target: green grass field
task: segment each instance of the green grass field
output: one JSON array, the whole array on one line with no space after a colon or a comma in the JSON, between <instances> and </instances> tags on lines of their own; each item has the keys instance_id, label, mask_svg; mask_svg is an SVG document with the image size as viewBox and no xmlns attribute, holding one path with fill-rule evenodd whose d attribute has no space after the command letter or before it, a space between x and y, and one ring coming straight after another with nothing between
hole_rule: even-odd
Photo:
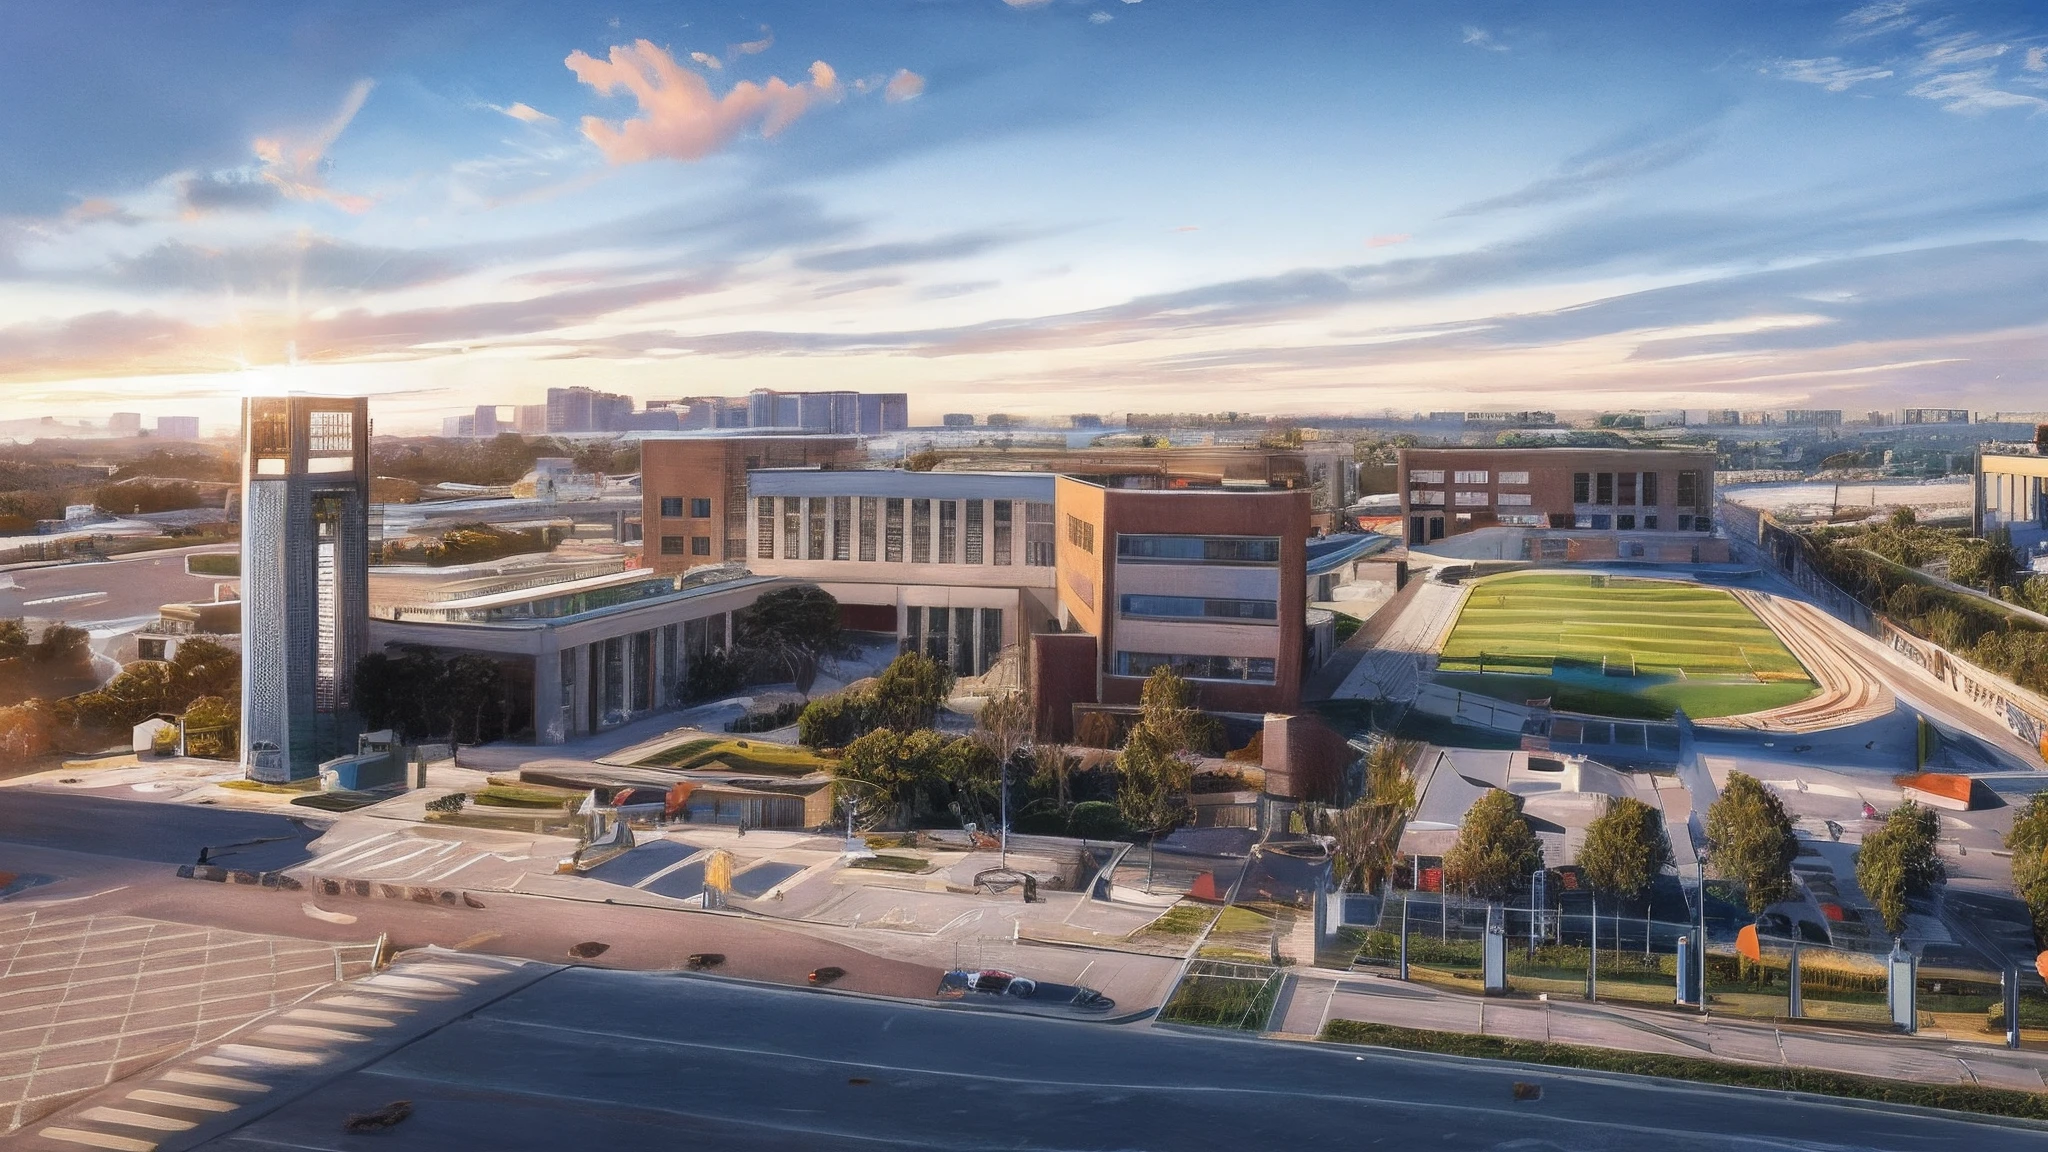
<instances>
[{"instance_id":1,"label":"green grass field","mask_svg":"<svg viewBox=\"0 0 2048 1152\"><path fill-rule=\"evenodd\" d=\"M637 762L641 767L667 767L685 770L722 764L735 772L792 777L799 777L830 768L838 762L817 755L799 746L783 745L754 740L713 737L690 740L662 750Z\"/></svg>"},{"instance_id":2,"label":"green grass field","mask_svg":"<svg viewBox=\"0 0 2048 1152\"><path fill-rule=\"evenodd\" d=\"M1735 715L1794 703L1812 694L1817 687L1795 657L1763 622L1725 590L1683 582L1625 577L1544 574L1495 576L1475 583L1440 657L1441 683L1515 702L1548 696L1558 710L1660 720L1681 707L1696 718Z\"/></svg>"}]
</instances>

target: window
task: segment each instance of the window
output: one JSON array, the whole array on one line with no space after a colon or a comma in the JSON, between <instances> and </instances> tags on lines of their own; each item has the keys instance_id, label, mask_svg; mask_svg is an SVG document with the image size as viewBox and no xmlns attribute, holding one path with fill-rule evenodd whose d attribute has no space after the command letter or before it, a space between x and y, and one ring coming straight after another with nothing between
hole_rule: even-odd
<instances>
[{"instance_id":1,"label":"window","mask_svg":"<svg viewBox=\"0 0 2048 1152\"><path fill-rule=\"evenodd\" d=\"M783 547L782 556L786 559L798 559L802 557L802 525L801 498L791 497L784 497L782 501L783 513Z\"/></svg>"},{"instance_id":2,"label":"window","mask_svg":"<svg viewBox=\"0 0 2048 1152\"><path fill-rule=\"evenodd\" d=\"M901 563L904 558L904 500L900 498L889 498L884 500L885 523L884 528L884 561L891 563Z\"/></svg>"},{"instance_id":3,"label":"window","mask_svg":"<svg viewBox=\"0 0 2048 1152\"><path fill-rule=\"evenodd\" d=\"M1431 541L1442 539L1444 535L1444 519L1440 516L1432 516L1429 523L1429 535Z\"/></svg>"},{"instance_id":4,"label":"window","mask_svg":"<svg viewBox=\"0 0 2048 1152\"><path fill-rule=\"evenodd\" d=\"M1710 532L1712 529L1712 517L1707 514L1703 513L1694 517L1694 529L1699 532Z\"/></svg>"},{"instance_id":5,"label":"window","mask_svg":"<svg viewBox=\"0 0 2048 1152\"><path fill-rule=\"evenodd\" d=\"M1067 517L1067 537L1071 545L1091 554L1095 553L1095 524L1070 514Z\"/></svg>"},{"instance_id":6,"label":"window","mask_svg":"<svg viewBox=\"0 0 2048 1152\"><path fill-rule=\"evenodd\" d=\"M1637 503L1638 474L1633 472L1625 472L1619 474L1617 502L1622 505L1633 505Z\"/></svg>"},{"instance_id":7,"label":"window","mask_svg":"<svg viewBox=\"0 0 2048 1152\"><path fill-rule=\"evenodd\" d=\"M664 518L680 518L683 514L683 497L661 497L659 503L659 515Z\"/></svg>"},{"instance_id":8,"label":"window","mask_svg":"<svg viewBox=\"0 0 2048 1152\"><path fill-rule=\"evenodd\" d=\"M927 499L913 499L911 503L911 562L916 563L929 563L931 559L931 501Z\"/></svg>"},{"instance_id":9,"label":"window","mask_svg":"<svg viewBox=\"0 0 2048 1152\"><path fill-rule=\"evenodd\" d=\"M1578 504L1591 503L1591 473L1575 473L1573 481L1573 503Z\"/></svg>"},{"instance_id":10,"label":"window","mask_svg":"<svg viewBox=\"0 0 2048 1152\"><path fill-rule=\"evenodd\" d=\"M1121 560L1191 563L1273 565L1279 562L1280 540L1275 537L1222 537L1143 535L1118 535L1118 555Z\"/></svg>"},{"instance_id":11,"label":"window","mask_svg":"<svg viewBox=\"0 0 2048 1152\"><path fill-rule=\"evenodd\" d=\"M1052 504L1041 502L1026 502L1025 509L1026 530L1025 551L1025 565L1051 567L1054 563L1054 509Z\"/></svg>"},{"instance_id":12,"label":"window","mask_svg":"<svg viewBox=\"0 0 2048 1152\"><path fill-rule=\"evenodd\" d=\"M1013 502L1006 500L993 501L993 534L991 563L1000 566L1007 566L1013 563L1012 554L1013 532L1012 522Z\"/></svg>"},{"instance_id":13,"label":"window","mask_svg":"<svg viewBox=\"0 0 2048 1152\"><path fill-rule=\"evenodd\" d=\"M1678 517L1678 531L1692 531L1694 518L1692 514L1686 513L1681 513Z\"/></svg>"},{"instance_id":14,"label":"window","mask_svg":"<svg viewBox=\"0 0 2048 1152\"><path fill-rule=\"evenodd\" d=\"M826 514L827 502L825 498L814 497L807 500L807 545L806 558L812 560L822 560L826 558Z\"/></svg>"},{"instance_id":15,"label":"window","mask_svg":"<svg viewBox=\"0 0 2048 1152\"><path fill-rule=\"evenodd\" d=\"M757 498L756 518L757 548L757 558L769 559L774 557L775 524L775 498L766 496Z\"/></svg>"},{"instance_id":16,"label":"window","mask_svg":"<svg viewBox=\"0 0 2048 1152\"><path fill-rule=\"evenodd\" d=\"M1602 505L1610 505L1614 503L1614 473L1601 472L1595 475L1595 496L1594 503Z\"/></svg>"},{"instance_id":17,"label":"window","mask_svg":"<svg viewBox=\"0 0 2048 1152\"><path fill-rule=\"evenodd\" d=\"M1574 518L1571 527L1582 529L1590 529L1593 525L1593 517L1589 514L1577 514Z\"/></svg>"},{"instance_id":18,"label":"window","mask_svg":"<svg viewBox=\"0 0 2048 1152\"><path fill-rule=\"evenodd\" d=\"M353 451L353 411L315 411L310 414L310 437L309 450L314 453L348 453Z\"/></svg>"},{"instance_id":19,"label":"window","mask_svg":"<svg viewBox=\"0 0 2048 1152\"><path fill-rule=\"evenodd\" d=\"M1453 479L1456 484L1465 485L1483 485L1488 483L1488 472L1484 470L1459 470L1454 473Z\"/></svg>"},{"instance_id":20,"label":"window","mask_svg":"<svg viewBox=\"0 0 2048 1152\"><path fill-rule=\"evenodd\" d=\"M1409 494L1411 506L1442 506L1445 502L1445 493L1441 490L1411 490Z\"/></svg>"},{"instance_id":21,"label":"window","mask_svg":"<svg viewBox=\"0 0 2048 1152\"><path fill-rule=\"evenodd\" d=\"M963 562L969 565L979 565L983 563L984 509L984 502L980 500L966 501L963 552Z\"/></svg>"},{"instance_id":22,"label":"window","mask_svg":"<svg viewBox=\"0 0 2048 1152\"><path fill-rule=\"evenodd\" d=\"M1497 505L1515 507L1525 507L1532 505L1532 496L1528 493L1499 493L1494 500Z\"/></svg>"},{"instance_id":23,"label":"window","mask_svg":"<svg viewBox=\"0 0 2048 1152\"><path fill-rule=\"evenodd\" d=\"M1469 491L1459 490L1454 495L1454 506L1465 508L1478 507L1486 507L1490 505L1489 494L1485 491Z\"/></svg>"},{"instance_id":24,"label":"window","mask_svg":"<svg viewBox=\"0 0 2048 1152\"><path fill-rule=\"evenodd\" d=\"M952 564L957 562L958 508L958 501L939 501L938 508L938 564Z\"/></svg>"},{"instance_id":25,"label":"window","mask_svg":"<svg viewBox=\"0 0 2048 1152\"><path fill-rule=\"evenodd\" d=\"M1409 474L1409 483L1414 484L1429 484L1440 485L1445 482L1445 471L1440 469L1434 470L1413 469Z\"/></svg>"},{"instance_id":26,"label":"window","mask_svg":"<svg viewBox=\"0 0 2048 1152\"><path fill-rule=\"evenodd\" d=\"M1653 513L1642 515L1641 522L1644 530L1657 530L1659 526L1659 520L1658 515Z\"/></svg>"},{"instance_id":27,"label":"window","mask_svg":"<svg viewBox=\"0 0 2048 1152\"><path fill-rule=\"evenodd\" d=\"M1659 502L1659 474L1655 472L1646 472L1641 474L1639 503L1646 506L1656 506Z\"/></svg>"},{"instance_id":28,"label":"window","mask_svg":"<svg viewBox=\"0 0 2048 1152\"><path fill-rule=\"evenodd\" d=\"M1273 600L1249 599L1213 599L1200 597L1132 594L1120 597L1121 615L1128 617L1148 617L1166 619L1212 619L1238 621L1272 621L1277 619L1277 602Z\"/></svg>"},{"instance_id":29,"label":"window","mask_svg":"<svg viewBox=\"0 0 2048 1152\"><path fill-rule=\"evenodd\" d=\"M832 534L831 557L834 561L845 561L850 559L852 528L852 497L832 497Z\"/></svg>"},{"instance_id":30,"label":"window","mask_svg":"<svg viewBox=\"0 0 2048 1152\"><path fill-rule=\"evenodd\" d=\"M699 535L691 537L691 555L707 557L711 555L711 537Z\"/></svg>"},{"instance_id":31,"label":"window","mask_svg":"<svg viewBox=\"0 0 2048 1152\"><path fill-rule=\"evenodd\" d=\"M1529 473L1525 471L1500 471L1497 476L1497 483L1501 485L1529 485Z\"/></svg>"},{"instance_id":32,"label":"window","mask_svg":"<svg viewBox=\"0 0 2048 1152\"><path fill-rule=\"evenodd\" d=\"M1676 502L1679 507L1699 509L1700 505L1700 472L1687 470L1679 472L1677 476L1677 497Z\"/></svg>"},{"instance_id":33,"label":"window","mask_svg":"<svg viewBox=\"0 0 2048 1152\"><path fill-rule=\"evenodd\" d=\"M712 502L710 498L698 498L690 498L690 517L697 519L708 519L712 517Z\"/></svg>"},{"instance_id":34,"label":"window","mask_svg":"<svg viewBox=\"0 0 2048 1152\"><path fill-rule=\"evenodd\" d=\"M1601 513L1592 515L1590 527L1596 530L1610 530L1613 526L1613 517L1609 514Z\"/></svg>"},{"instance_id":35,"label":"window","mask_svg":"<svg viewBox=\"0 0 2048 1152\"><path fill-rule=\"evenodd\" d=\"M1618 530L1631 531L1636 528L1636 516L1632 514L1618 514L1616 518L1616 526Z\"/></svg>"},{"instance_id":36,"label":"window","mask_svg":"<svg viewBox=\"0 0 2048 1152\"><path fill-rule=\"evenodd\" d=\"M1271 658L1120 652L1116 661L1117 675L1138 677L1147 676L1157 668L1166 667L1187 678L1265 682L1273 682L1275 678L1275 661Z\"/></svg>"},{"instance_id":37,"label":"window","mask_svg":"<svg viewBox=\"0 0 2048 1152\"><path fill-rule=\"evenodd\" d=\"M256 411L250 430L251 452L258 456L282 456L290 453L289 421L286 411Z\"/></svg>"},{"instance_id":38,"label":"window","mask_svg":"<svg viewBox=\"0 0 2048 1152\"><path fill-rule=\"evenodd\" d=\"M660 551L662 555L685 555L685 538L677 535L665 535L660 538Z\"/></svg>"},{"instance_id":39,"label":"window","mask_svg":"<svg viewBox=\"0 0 2048 1152\"><path fill-rule=\"evenodd\" d=\"M1547 518L1544 514L1526 513L1501 513L1496 516L1499 524L1506 526L1535 527L1544 527L1547 522Z\"/></svg>"},{"instance_id":40,"label":"window","mask_svg":"<svg viewBox=\"0 0 2048 1152\"><path fill-rule=\"evenodd\" d=\"M860 562L874 562L877 558L877 523L879 507L879 499L872 497L860 497L859 549L858 558Z\"/></svg>"}]
</instances>

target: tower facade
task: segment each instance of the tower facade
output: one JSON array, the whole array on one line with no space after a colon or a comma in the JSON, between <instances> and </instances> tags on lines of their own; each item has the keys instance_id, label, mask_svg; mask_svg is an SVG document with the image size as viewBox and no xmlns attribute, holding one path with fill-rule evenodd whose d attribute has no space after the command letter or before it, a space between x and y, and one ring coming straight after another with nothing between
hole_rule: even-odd
<instances>
[{"instance_id":1,"label":"tower facade","mask_svg":"<svg viewBox=\"0 0 2048 1152\"><path fill-rule=\"evenodd\" d=\"M322 761L352 752L358 725L351 711L354 666L367 647L368 589L369 426L366 399L295 396L244 400L243 513L241 574L243 660L242 761L250 778L277 783L312 777Z\"/></svg>"}]
</instances>

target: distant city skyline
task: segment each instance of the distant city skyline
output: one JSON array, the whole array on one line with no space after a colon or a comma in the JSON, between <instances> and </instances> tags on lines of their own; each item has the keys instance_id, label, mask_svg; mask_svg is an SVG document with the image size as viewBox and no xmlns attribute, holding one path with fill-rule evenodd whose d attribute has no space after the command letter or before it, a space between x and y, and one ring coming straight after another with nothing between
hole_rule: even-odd
<instances>
[{"instance_id":1,"label":"distant city skyline","mask_svg":"<svg viewBox=\"0 0 2048 1152\"><path fill-rule=\"evenodd\" d=\"M105 423L117 412L190 412L209 430L232 424L242 396L289 390L374 397L381 430L424 433L475 404L538 405L549 388L586 387L648 400L778 389L907 393L914 425L948 414L1251 410L1273 414L1542 409L2029 409L2046 390L2048 14L2028 3L1357 4L1191 5L1173 0L956 0L904 5L755 4L219 5L194 13L123 2L27 9L10 18L0 92L19 113L0 122L0 373L12 417Z\"/></svg>"}]
</instances>

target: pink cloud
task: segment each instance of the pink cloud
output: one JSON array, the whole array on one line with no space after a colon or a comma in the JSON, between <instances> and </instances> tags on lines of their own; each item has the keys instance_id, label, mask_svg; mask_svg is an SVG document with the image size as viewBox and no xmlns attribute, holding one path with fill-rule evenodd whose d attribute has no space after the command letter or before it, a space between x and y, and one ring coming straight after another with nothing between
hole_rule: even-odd
<instances>
[{"instance_id":1,"label":"pink cloud","mask_svg":"<svg viewBox=\"0 0 2048 1152\"><path fill-rule=\"evenodd\" d=\"M360 110L375 83L366 78L352 86L334 117L310 136L302 138L271 137L259 138L252 143L252 150L262 165L261 178L278 188L283 195L293 199L330 202L351 213L361 213L374 203L368 198L334 191L325 186L322 171L326 153Z\"/></svg>"},{"instance_id":2,"label":"pink cloud","mask_svg":"<svg viewBox=\"0 0 2048 1152\"><path fill-rule=\"evenodd\" d=\"M554 121L554 117L540 111L522 102L516 102L508 106L496 109L505 115L529 124Z\"/></svg>"},{"instance_id":3,"label":"pink cloud","mask_svg":"<svg viewBox=\"0 0 2048 1152\"><path fill-rule=\"evenodd\" d=\"M884 98L889 102L895 103L914 99L922 94L925 88L925 81L922 76L906 69L899 69L884 88Z\"/></svg>"},{"instance_id":4,"label":"pink cloud","mask_svg":"<svg viewBox=\"0 0 2048 1152\"><path fill-rule=\"evenodd\" d=\"M776 77L761 85L743 80L722 96L715 96L703 76L679 65L667 51L642 38L630 46L613 46L607 60L598 60L579 50L571 53L564 62L577 78L607 96L623 88L639 105L640 115L615 124L591 115L582 119L582 131L614 165L660 158L695 161L719 150L751 127L770 138L800 117L816 102L837 100L842 92L833 68L821 61L812 63L809 80L792 85Z\"/></svg>"},{"instance_id":5,"label":"pink cloud","mask_svg":"<svg viewBox=\"0 0 2048 1152\"><path fill-rule=\"evenodd\" d=\"M1406 242L1411 238L1409 234L1379 234L1369 237L1365 242L1366 248L1379 248L1393 246Z\"/></svg>"}]
</instances>

